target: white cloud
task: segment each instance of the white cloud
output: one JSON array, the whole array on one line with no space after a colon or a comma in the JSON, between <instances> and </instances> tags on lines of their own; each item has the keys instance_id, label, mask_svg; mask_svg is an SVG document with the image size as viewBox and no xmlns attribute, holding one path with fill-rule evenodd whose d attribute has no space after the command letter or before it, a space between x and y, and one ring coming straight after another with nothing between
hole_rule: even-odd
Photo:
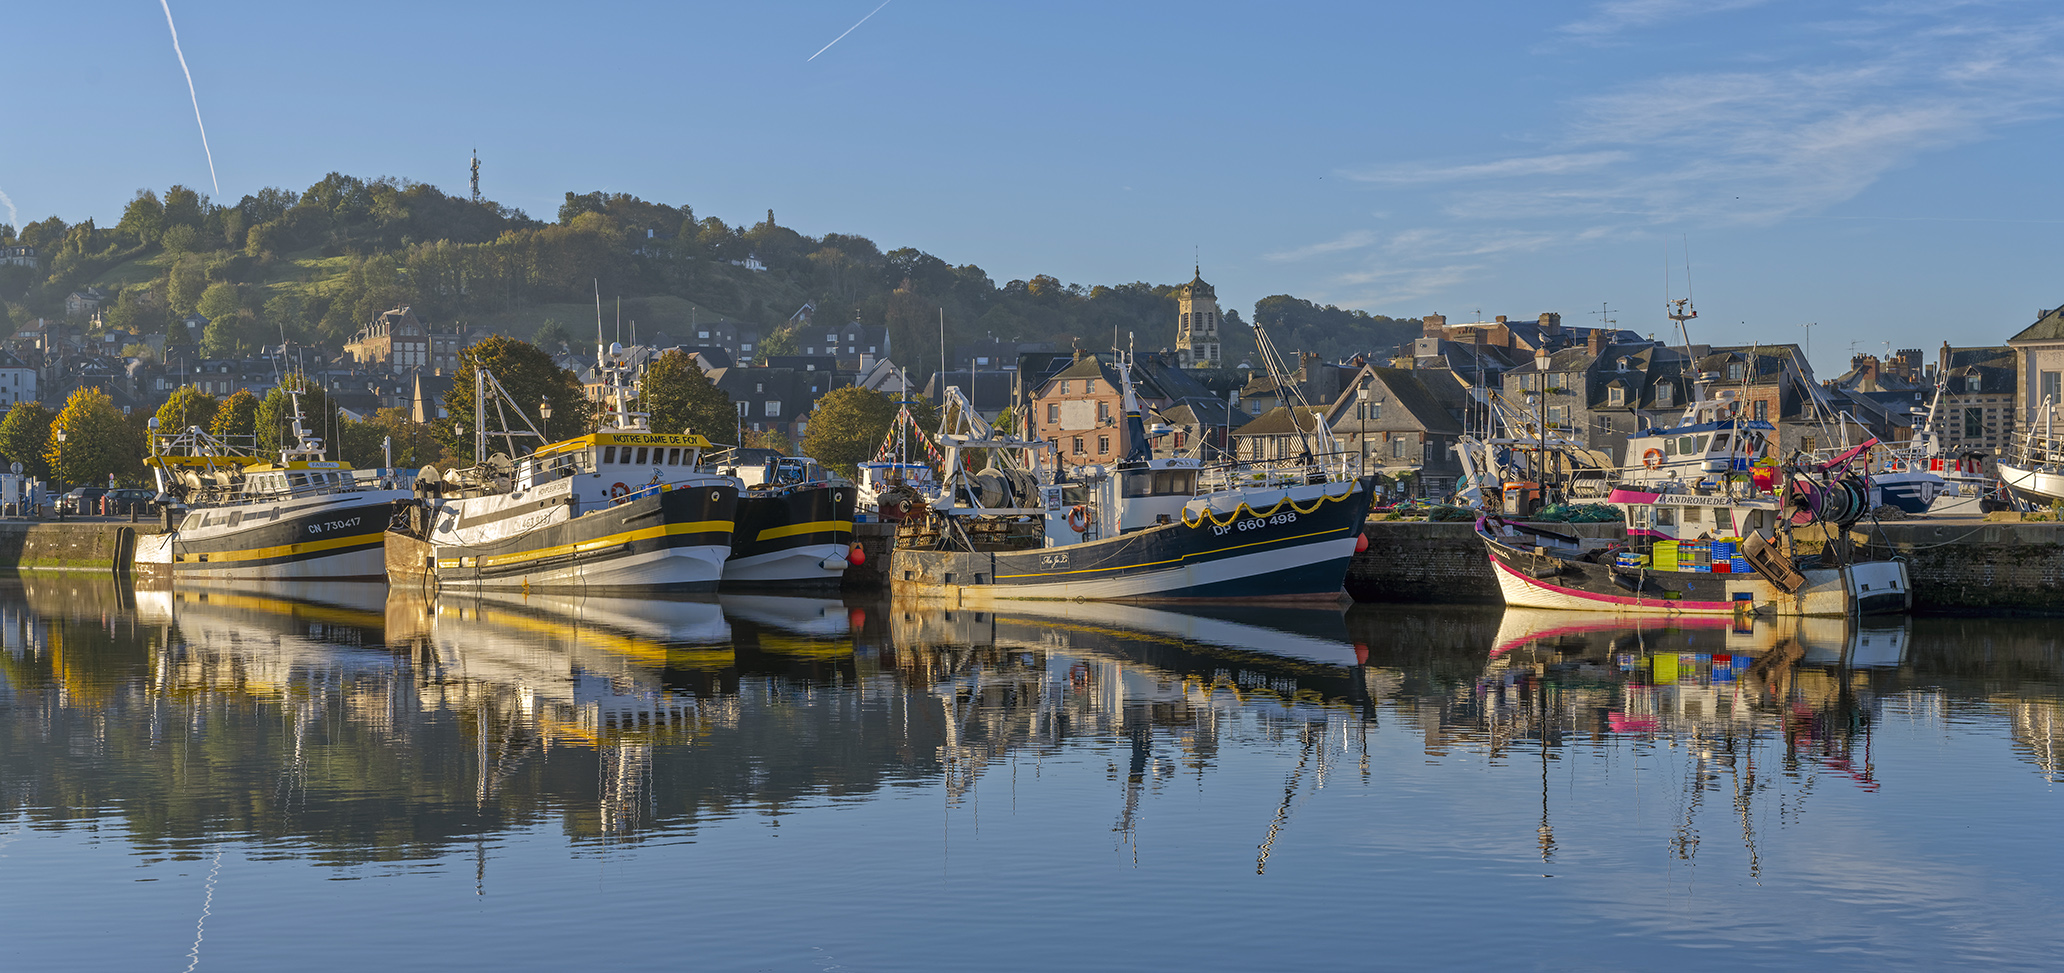
<instances>
[{"instance_id":1,"label":"white cloud","mask_svg":"<svg viewBox=\"0 0 2064 973\"><path fill-rule=\"evenodd\" d=\"M1590 16L1558 28L1561 33L1591 39L1597 39L1627 30L1654 26L1666 22L1690 17L1728 12L1762 5L1770 0L1609 0L1597 5Z\"/></svg>"},{"instance_id":2,"label":"white cloud","mask_svg":"<svg viewBox=\"0 0 2064 973\"><path fill-rule=\"evenodd\" d=\"M1307 245L1289 250L1276 252L1263 255L1263 259L1280 262L1300 261L1321 255L1364 248L1373 244L1377 239L1373 231L1359 230L1346 233L1332 240Z\"/></svg>"},{"instance_id":3,"label":"white cloud","mask_svg":"<svg viewBox=\"0 0 2064 973\"><path fill-rule=\"evenodd\" d=\"M1462 274L1495 272L1502 256L1602 238L1646 235L1659 226L1767 225L1822 214L1931 152L1997 138L2013 126L2064 114L2064 11L2035 3L1916 2L1854 7L1843 19L1798 25L1829 40L1804 59L1793 53L1764 62L1742 55L1730 70L1660 75L1570 99L1534 139L1542 149L1530 155L1482 160L1396 161L1343 173L1389 196L1377 206L1409 200L1446 218L1445 224L1389 235L1378 248L1382 262L1340 279L1344 285L1377 285L1406 298ZM1751 3L1695 4L1673 0L1628 0L1598 5L1590 18L1561 32L1601 34Z\"/></svg>"},{"instance_id":4,"label":"white cloud","mask_svg":"<svg viewBox=\"0 0 2064 973\"><path fill-rule=\"evenodd\" d=\"M1509 158L1492 162L1461 165L1405 165L1341 172L1347 178L1364 182L1398 185L1408 185L1569 173L1596 169L1627 158L1627 153L1619 151L1592 152Z\"/></svg>"}]
</instances>

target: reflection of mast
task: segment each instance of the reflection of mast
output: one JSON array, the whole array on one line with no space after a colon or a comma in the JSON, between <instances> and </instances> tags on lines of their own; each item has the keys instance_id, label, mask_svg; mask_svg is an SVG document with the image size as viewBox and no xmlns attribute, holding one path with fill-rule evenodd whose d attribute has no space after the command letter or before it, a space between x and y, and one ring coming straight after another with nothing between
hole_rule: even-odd
<instances>
[{"instance_id":1,"label":"reflection of mast","mask_svg":"<svg viewBox=\"0 0 2064 973\"><path fill-rule=\"evenodd\" d=\"M1131 760L1124 790L1125 796L1120 818L1115 829L1121 834L1123 842L1132 847L1134 864L1138 861L1135 828L1135 817L1152 747L1152 726L1145 707L1136 707L1127 727L1131 746Z\"/></svg>"},{"instance_id":2,"label":"reflection of mast","mask_svg":"<svg viewBox=\"0 0 2064 973\"><path fill-rule=\"evenodd\" d=\"M1257 874L1263 874L1273 844L1289 817L1292 801L1297 791L1306 768L1317 748L1310 724L1300 724L1299 731L1303 746L1298 762L1286 781L1285 790L1281 803L1269 827L1265 840L1259 847L1257 862Z\"/></svg>"}]
</instances>

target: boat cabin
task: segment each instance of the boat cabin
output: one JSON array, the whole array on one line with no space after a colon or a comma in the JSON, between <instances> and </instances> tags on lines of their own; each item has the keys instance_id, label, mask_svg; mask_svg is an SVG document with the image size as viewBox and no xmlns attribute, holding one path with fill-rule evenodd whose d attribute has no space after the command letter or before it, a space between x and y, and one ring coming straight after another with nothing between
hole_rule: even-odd
<instances>
[{"instance_id":1,"label":"boat cabin","mask_svg":"<svg viewBox=\"0 0 2064 973\"><path fill-rule=\"evenodd\" d=\"M1088 537L1107 537L1181 520L1184 506L1197 494L1202 462L1193 456L1153 459L1139 464L1123 464L1118 468L1091 466L1076 468L1082 474L1078 482L1061 485L1059 509L1049 509L1046 519L1047 546L1077 543ZM1084 524L1089 530L1076 531L1076 524Z\"/></svg>"},{"instance_id":2,"label":"boat cabin","mask_svg":"<svg viewBox=\"0 0 2064 973\"><path fill-rule=\"evenodd\" d=\"M526 490L579 474L589 474L605 485L624 484L631 488L678 481L700 474L701 454L712 445L703 436L647 433L600 432L550 444L517 462L515 489Z\"/></svg>"}]
</instances>

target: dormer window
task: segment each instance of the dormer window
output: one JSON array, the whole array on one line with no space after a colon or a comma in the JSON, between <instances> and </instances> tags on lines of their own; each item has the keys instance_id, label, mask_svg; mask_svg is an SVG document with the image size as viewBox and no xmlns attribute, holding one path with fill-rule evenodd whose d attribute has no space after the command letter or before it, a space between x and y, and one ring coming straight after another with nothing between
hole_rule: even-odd
<instances>
[{"instance_id":1,"label":"dormer window","mask_svg":"<svg viewBox=\"0 0 2064 973\"><path fill-rule=\"evenodd\" d=\"M1729 381L1742 381L1744 373L1744 365L1738 361L1728 366L1727 373Z\"/></svg>"},{"instance_id":2,"label":"dormer window","mask_svg":"<svg viewBox=\"0 0 2064 973\"><path fill-rule=\"evenodd\" d=\"M1608 389L1608 405L1614 407L1622 407L1625 403L1625 394L1623 388L1615 386Z\"/></svg>"},{"instance_id":3,"label":"dormer window","mask_svg":"<svg viewBox=\"0 0 2064 973\"><path fill-rule=\"evenodd\" d=\"M1666 407L1672 405L1673 399L1673 387L1667 384L1656 386L1655 401L1657 406Z\"/></svg>"},{"instance_id":4,"label":"dormer window","mask_svg":"<svg viewBox=\"0 0 2064 973\"><path fill-rule=\"evenodd\" d=\"M1970 393L1978 393L1982 390L1981 376L1977 374L1972 374L1967 377L1966 384L1966 390Z\"/></svg>"},{"instance_id":5,"label":"dormer window","mask_svg":"<svg viewBox=\"0 0 2064 973\"><path fill-rule=\"evenodd\" d=\"M1620 357L1617 362L1617 367L1619 371L1625 371L1629 370L1631 360L1625 357Z\"/></svg>"}]
</instances>

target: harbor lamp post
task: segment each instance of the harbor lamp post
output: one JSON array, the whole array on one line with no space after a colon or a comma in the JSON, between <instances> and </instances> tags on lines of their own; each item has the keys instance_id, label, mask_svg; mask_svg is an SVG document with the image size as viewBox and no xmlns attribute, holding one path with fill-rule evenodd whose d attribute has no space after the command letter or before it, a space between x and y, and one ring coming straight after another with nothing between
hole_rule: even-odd
<instances>
[{"instance_id":1,"label":"harbor lamp post","mask_svg":"<svg viewBox=\"0 0 2064 973\"><path fill-rule=\"evenodd\" d=\"M1360 465L1357 473L1368 483L1373 485L1373 479L1369 476L1367 443L1369 412L1370 388L1364 384L1358 391L1359 411L1358 436L1360 447Z\"/></svg>"},{"instance_id":2,"label":"harbor lamp post","mask_svg":"<svg viewBox=\"0 0 2064 973\"><path fill-rule=\"evenodd\" d=\"M61 428L54 431L54 437L59 446L58 450L60 463L58 469L53 471L61 476L58 481L61 490L63 482L61 475L63 467L64 451L64 444L68 438L65 430ZM59 491L60 502L55 502L57 519L62 520L65 512L61 500L63 494Z\"/></svg>"},{"instance_id":3,"label":"harbor lamp post","mask_svg":"<svg viewBox=\"0 0 2064 973\"><path fill-rule=\"evenodd\" d=\"M542 430L545 442L549 442L549 421L553 411L549 396L541 396L540 407L540 414L542 422Z\"/></svg>"}]
</instances>

